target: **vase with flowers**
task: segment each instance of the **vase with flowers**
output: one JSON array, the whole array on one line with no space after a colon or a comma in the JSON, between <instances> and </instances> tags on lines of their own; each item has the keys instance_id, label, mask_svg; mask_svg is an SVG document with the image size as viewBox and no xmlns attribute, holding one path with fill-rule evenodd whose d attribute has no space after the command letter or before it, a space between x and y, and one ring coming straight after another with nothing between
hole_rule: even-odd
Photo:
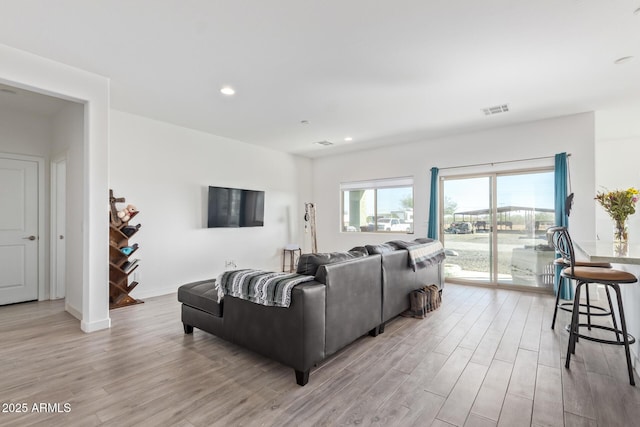
<instances>
[{"instance_id":1,"label":"vase with flowers","mask_svg":"<svg viewBox=\"0 0 640 427\"><path fill-rule=\"evenodd\" d=\"M628 240L628 231L627 222L629 215L635 214L635 206L639 199L639 192L635 187L631 187L625 190L618 190L606 192L598 192L595 198L607 212L614 222L614 247L618 248L617 252L626 252Z\"/></svg>"}]
</instances>

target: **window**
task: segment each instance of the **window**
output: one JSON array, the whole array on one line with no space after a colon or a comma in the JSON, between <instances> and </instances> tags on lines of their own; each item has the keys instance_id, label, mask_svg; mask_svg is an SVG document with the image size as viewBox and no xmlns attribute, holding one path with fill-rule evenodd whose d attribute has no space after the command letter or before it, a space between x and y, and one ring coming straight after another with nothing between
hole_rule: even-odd
<instances>
[{"instance_id":1,"label":"window","mask_svg":"<svg viewBox=\"0 0 640 427\"><path fill-rule=\"evenodd\" d=\"M362 232L413 233L414 229L413 220L413 177L385 179L346 183L341 184L342 216L341 228L343 232Z\"/></svg>"}]
</instances>

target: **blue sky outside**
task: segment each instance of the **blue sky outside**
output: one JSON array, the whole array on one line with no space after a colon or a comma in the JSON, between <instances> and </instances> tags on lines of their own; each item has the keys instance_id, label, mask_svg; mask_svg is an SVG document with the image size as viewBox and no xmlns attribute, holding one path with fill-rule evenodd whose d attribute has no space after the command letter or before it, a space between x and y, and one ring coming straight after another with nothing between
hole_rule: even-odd
<instances>
[{"instance_id":1,"label":"blue sky outside","mask_svg":"<svg viewBox=\"0 0 640 427\"><path fill-rule=\"evenodd\" d=\"M553 171L514 175L502 175L497 177L497 203L498 207L509 206L543 208L554 209L554 175ZM473 178L454 179L444 180L444 195L457 203L456 212L462 212L490 208L490 179L486 177ZM394 211L402 210L400 201L405 198L414 195L411 187L378 190L378 215L387 215ZM374 212L374 190L367 190L364 195L367 216L372 216ZM345 207L348 198L345 191Z\"/></svg>"},{"instance_id":2,"label":"blue sky outside","mask_svg":"<svg viewBox=\"0 0 640 427\"><path fill-rule=\"evenodd\" d=\"M395 211L402 210L401 200L402 200L408 197L412 197L413 192L411 187L404 187L406 188L378 189L378 214L386 214Z\"/></svg>"},{"instance_id":3,"label":"blue sky outside","mask_svg":"<svg viewBox=\"0 0 640 427\"><path fill-rule=\"evenodd\" d=\"M503 175L497 177L497 207L513 206L554 209L554 171L514 175ZM487 176L477 178L453 179L444 181L444 196L456 202L457 206L456 212L462 212L490 208L490 180Z\"/></svg>"}]
</instances>

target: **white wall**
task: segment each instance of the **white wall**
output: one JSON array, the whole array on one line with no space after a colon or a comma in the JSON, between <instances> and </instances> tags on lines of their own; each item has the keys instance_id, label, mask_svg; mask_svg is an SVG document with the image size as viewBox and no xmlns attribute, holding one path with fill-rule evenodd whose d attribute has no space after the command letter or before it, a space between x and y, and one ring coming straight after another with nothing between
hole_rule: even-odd
<instances>
[{"instance_id":1,"label":"white wall","mask_svg":"<svg viewBox=\"0 0 640 427\"><path fill-rule=\"evenodd\" d=\"M315 159L313 163L313 193L318 213L318 243L320 251L344 250L364 243L388 241L397 238L406 238L406 235L383 235L340 232L340 205L339 184L343 182L392 177L414 176L414 217L415 237L426 236L428 216L430 170L433 166L440 168L550 156L565 151L571 154L570 163L572 186L575 197L570 219L572 234L578 239L593 238L595 227L593 197L595 185L594 168L594 115L590 113L581 114L429 140L422 142ZM461 174L468 173L469 169L460 168L454 171ZM511 166L516 169L524 166L516 163Z\"/></svg>"},{"instance_id":2,"label":"white wall","mask_svg":"<svg viewBox=\"0 0 640 427\"><path fill-rule=\"evenodd\" d=\"M613 140L607 139L598 141L595 151L596 155L596 191L609 191L626 189L630 187L640 188L640 169L638 165L640 153L640 136L632 136ZM604 209L594 201L596 208L596 226L597 234L601 240L612 240L613 234L613 222ZM629 225L630 241L640 242L640 213L629 216Z\"/></svg>"},{"instance_id":3,"label":"white wall","mask_svg":"<svg viewBox=\"0 0 640 427\"><path fill-rule=\"evenodd\" d=\"M82 223L84 139L84 105L70 102L66 107L56 113L51 119L52 127L52 134L51 157L53 158L63 155L67 158L66 177L66 233L65 237L66 257L66 274L65 303L67 311L77 316L82 310L82 299L83 271L82 264L77 261L83 258L82 248L82 230L77 225Z\"/></svg>"},{"instance_id":4,"label":"white wall","mask_svg":"<svg viewBox=\"0 0 640 427\"><path fill-rule=\"evenodd\" d=\"M307 159L262 148L119 111L111 110L109 165L109 185L117 197L125 197L127 202L135 205L141 211L131 224L142 223L141 229L130 242L139 242L140 248L134 257L142 260L138 272L139 285L132 293L132 297L141 298L175 292L179 285L192 281L213 278L225 270L225 260L234 260L239 268L258 268L280 271L283 245L292 242L301 243L305 196L309 194L311 161ZM207 191L209 185L265 190L265 227L206 229Z\"/></svg>"},{"instance_id":5,"label":"white wall","mask_svg":"<svg viewBox=\"0 0 640 427\"><path fill-rule=\"evenodd\" d=\"M640 189L640 169L638 165L640 153L640 107L622 108L596 112L596 145L595 149L596 169L596 191L603 191L625 189L633 186ZM611 240L613 227L612 222L605 210L597 205L596 214L596 228L598 236L603 240ZM630 241L640 241L640 212L629 217Z\"/></svg>"},{"instance_id":6,"label":"white wall","mask_svg":"<svg viewBox=\"0 0 640 427\"><path fill-rule=\"evenodd\" d=\"M42 115L9 109L0 109L0 152L27 155L38 156L48 158L50 149L51 127L50 121L47 117Z\"/></svg>"},{"instance_id":7,"label":"white wall","mask_svg":"<svg viewBox=\"0 0 640 427\"><path fill-rule=\"evenodd\" d=\"M595 150L596 168L596 191L605 191L625 189L633 186L640 189L640 168L638 164L640 157L640 123L637 118L640 113L640 107L596 112L596 121L597 137ZM628 328L631 334L637 337L640 335L640 285L636 284L628 285L620 285ZM597 236L604 241L611 241L613 236L613 223L606 211L594 202L596 206L596 226ZM637 248L640 244L640 208L635 214L629 217L629 239L632 246ZM615 267L632 272L640 277L640 267L627 265L615 265ZM636 342L632 347L635 365L637 370L640 351L640 342Z\"/></svg>"}]
</instances>

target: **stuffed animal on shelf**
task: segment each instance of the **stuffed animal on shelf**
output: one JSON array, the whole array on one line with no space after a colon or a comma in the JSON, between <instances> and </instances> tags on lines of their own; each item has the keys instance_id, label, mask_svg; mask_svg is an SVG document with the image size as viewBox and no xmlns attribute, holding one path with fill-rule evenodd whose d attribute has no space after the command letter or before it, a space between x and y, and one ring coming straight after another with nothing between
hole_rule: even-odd
<instances>
[{"instance_id":1,"label":"stuffed animal on shelf","mask_svg":"<svg viewBox=\"0 0 640 427\"><path fill-rule=\"evenodd\" d=\"M118 211L117 215L120 220L124 223L124 222L128 222L131 218L131 217L137 210L137 208L133 205L129 204L127 207L119 211Z\"/></svg>"},{"instance_id":2,"label":"stuffed animal on shelf","mask_svg":"<svg viewBox=\"0 0 640 427\"><path fill-rule=\"evenodd\" d=\"M122 209L124 210L118 211L117 215L119 219L123 222L128 222L130 218L130 215L127 209Z\"/></svg>"}]
</instances>

